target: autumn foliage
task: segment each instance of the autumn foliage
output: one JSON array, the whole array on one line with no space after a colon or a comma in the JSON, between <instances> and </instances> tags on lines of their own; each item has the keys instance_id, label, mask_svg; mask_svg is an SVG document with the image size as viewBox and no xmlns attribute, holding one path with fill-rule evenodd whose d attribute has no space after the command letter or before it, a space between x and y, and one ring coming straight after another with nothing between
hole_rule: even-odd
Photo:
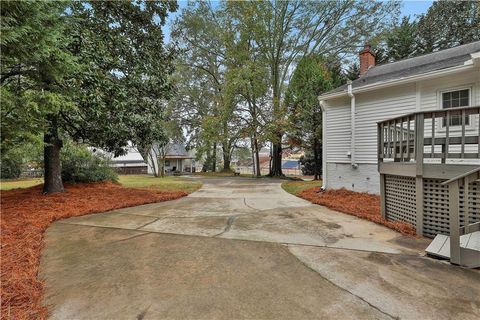
<instances>
[{"instance_id":1,"label":"autumn foliage","mask_svg":"<svg viewBox=\"0 0 480 320\"><path fill-rule=\"evenodd\" d=\"M372 194L355 192L344 189L321 191L320 187L313 187L305 190L299 193L298 196L313 203L325 206L332 209L380 224L406 235L415 235L416 233L415 228L408 223L396 221L388 221L382 217L380 206L380 197Z\"/></svg>"},{"instance_id":2,"label":"autumn foliage","mask_svg":"<svg viewBox=\"0 0 480 320\"><path fill-rule=\"evenodd\" d=\"M185 192L163 192L152 190L125 188L113 182L88 184L66 185L66 192L46 195L42 195L42 185L24 189L18 189L1 192L1 313L2 319L44 319L47 315L47 309L41 303L43 288L43 282L37 278L43 240L43 234L50 224L60 219L100 212L126 207L175 199L185 196Z\"/></svg>"}]
</instances>

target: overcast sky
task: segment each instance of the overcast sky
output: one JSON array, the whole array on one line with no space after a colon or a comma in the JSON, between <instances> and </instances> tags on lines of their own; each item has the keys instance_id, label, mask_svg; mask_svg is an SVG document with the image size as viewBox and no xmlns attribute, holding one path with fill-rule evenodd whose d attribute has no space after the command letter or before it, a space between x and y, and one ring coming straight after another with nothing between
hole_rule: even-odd
<instances>
[{"instance_id":1,"label":"overcast sky","mask_svg":"<svg viewBox=\"0 0 480 320\"><path fill-rule=\"evenodd\" d=\"M427 12L428 8L432 5L433 1L419 0L405 0L400 2L402 3L401 14L403 16L410 16L412 20L416 16L426 12ZM169 43L170 37L170 27L172 23L175 19L181 12L182 8L184 8L187 4L187 0L183 0L179 1L178 0L179 8L174 14L169 15L167 24L164 28L165 36L165 41Z\"/></svg>"}]
</instances>

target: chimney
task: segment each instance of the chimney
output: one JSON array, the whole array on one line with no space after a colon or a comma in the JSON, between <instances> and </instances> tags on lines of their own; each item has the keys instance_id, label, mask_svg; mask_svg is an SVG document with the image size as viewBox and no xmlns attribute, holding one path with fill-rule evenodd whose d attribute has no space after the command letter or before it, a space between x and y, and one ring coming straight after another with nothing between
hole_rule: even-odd
<instances>
[{"instance_id":1,"label":"chimney","mask_svg":"<svg viewBox=\"0 0 480 320\"><path fill-rule=\"evenodd\" d=\"M366 43L363 50L359 53L360 59L360 76L364 75L368 70L370 68L374 66L375 66L375 55L371 49L371 45L367 43Z\"/></svg>"}]
</instances>

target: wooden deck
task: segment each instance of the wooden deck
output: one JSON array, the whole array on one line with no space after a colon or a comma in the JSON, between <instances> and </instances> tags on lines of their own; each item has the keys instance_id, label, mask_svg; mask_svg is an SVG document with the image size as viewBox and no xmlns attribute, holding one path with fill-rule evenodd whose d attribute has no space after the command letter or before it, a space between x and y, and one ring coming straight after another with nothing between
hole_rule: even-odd
<instances>
[{"instance_id":1,"label":"wooden deck","mask_svg":"<svg viewBox=\"0 0 480 320\"><path fill-rule=\"evenodd\" d=\"M439 234L447 236L451 235L449 243L458 248L450 258L460 264L460 236L462 231L468 230L468 226L480 222L480 106L413 113L378 123L378 170L380 175L382 215L388 220L407 222L415 226L418 234L433 238Z\"/></svg>"},{"instance_id":2,"label":"wooden deck","mask_svg":"<svg viewBox=\"0 0 480 320\"><path fill-rule=\"evenodd\" d=\"M467 107L414 113L378 123L378 168L380 175L382 203L382 214L389 220L399 220L408 222L416 226L418 234L433 237L437 234L449 234L449 205L448 186L442 185L445 181L480 167L480 107ZM465 186L460 184L460 221L461 225L480 221L480 185L478 181L470 181Z\"/></svg>"}]
</instances>

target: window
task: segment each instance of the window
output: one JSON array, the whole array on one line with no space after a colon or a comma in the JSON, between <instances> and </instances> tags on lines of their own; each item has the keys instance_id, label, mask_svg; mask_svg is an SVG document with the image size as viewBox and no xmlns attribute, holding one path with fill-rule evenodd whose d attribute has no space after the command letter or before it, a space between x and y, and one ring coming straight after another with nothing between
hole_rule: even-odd
<instances>
[{"instance_id":1,"label":"window","mask_svg":"<svg viewBox=\"0 0 480 320\"><path fill-rule=\"evenodd\" d=\"M461 107L466 107L470 105L470 89L464 89L460 90L447 92L442 92L442 108L447 109ZM462 124L462 120L460 115L450 115L450 126L457 126ZM469 116L465 116L465 124L469 126ZM446 117L443 120L443 126L446 126Z\"/></svg>"},{"instance_id":2,"label":"window","mask_svg":"<svg viewBox=\"0 0 480 320\"><path fill-rule=\"evenodd\" d=\"M169 160L165 160L165 166L168 167L170 166L170 161Z\"/></svg>"}]
</instances>

